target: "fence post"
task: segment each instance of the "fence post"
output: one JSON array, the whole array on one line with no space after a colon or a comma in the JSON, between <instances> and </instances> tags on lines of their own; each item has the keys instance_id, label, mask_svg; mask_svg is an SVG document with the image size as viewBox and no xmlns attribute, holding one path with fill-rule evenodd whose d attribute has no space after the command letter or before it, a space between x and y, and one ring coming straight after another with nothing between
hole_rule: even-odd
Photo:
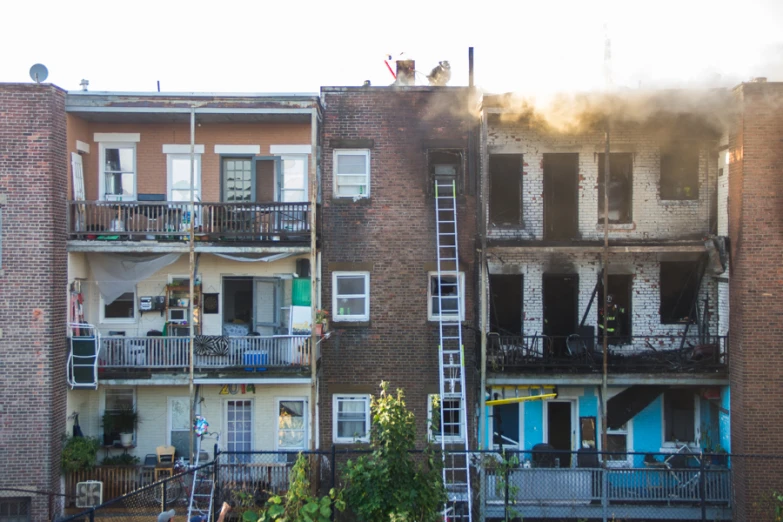
<instances>
[{"instance_id":1,"label":"fence post","mask_svg":"<svg viewBox=\"0 0 783 522\"><path fill-rule=\"evenodd\" d=\"M603 522L608 522L608 477L606 465L604 461L604 467L600 468L601 478L601 482L602 486L601 490L602 514L602 518ZM604 454L604 460L606 457Z\"/></svg>"},{"instance_id":2,"label":"fence post","mask_svg":"<svg viewBox=\"0 0 783 522\"><path fill-rule=\"evenodd\" d=\"M94 508L90 510L89 517L89 521L91 522L95 522L95 512Z\"/></svg>"},{"instance_id":3,"label":"fence post","mask_svg":"<svg viewBox=\"0 0 783 522\"><path fill-rule=\"evenodd\" d=\"M505 462L504 463L504 519L509 521L509 466L504 453L503 457Z\"/></svg>"},{"instance_id":4,"label":"fence post","mask_svg":"<svg viewBox=\"0 0 783 522\"><path fill-rule=\"evenodd\" d=\"M700 460L699 489L700 502L701 506L701 520L706 522L706 478L705 457L703 454Z\"/></svg>"}]
</instances>

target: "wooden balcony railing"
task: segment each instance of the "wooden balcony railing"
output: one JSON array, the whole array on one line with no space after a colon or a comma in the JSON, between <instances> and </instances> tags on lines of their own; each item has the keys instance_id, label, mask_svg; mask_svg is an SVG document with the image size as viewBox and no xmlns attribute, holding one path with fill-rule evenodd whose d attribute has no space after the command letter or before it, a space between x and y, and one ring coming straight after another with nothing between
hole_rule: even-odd
<instances>
[{"instance_id":1,"label":"wooden balcony railing","mask_svg":"<svg viewBox=\"0 0 783 522\"><path fill-rule=\"evenodd\" d=\"M186 202L149 202L70 201L68 216L69 239L73 239L178 240L187 239L190 228L190 204ZM197 240L212 241L308 241L310 232L310 204L269 202L255 203L218 203L196 202L194 219Z\"/></svg>"},{"instance_id":2,"label":"wooden balcony railing","mask_svg":"<svg viewBox=\"0 0 783 522\"><path fill-rule=\"evenodd\" d=\"M610 373L724 373L728 367L728 338L724 336L712 336L707 339L697 335L684 337L680 335L637 336L610 337L607 364ZM558 336L503 336L490 332L487 339L487 363L489 372L554 372L601 373L603 365L602 337Z\"/></svg>"},{"instance_id":3,"label":"wooden balcony railing","mask_svg":"<svg viewBox=\"0 0 783 522\"><path fill-rule=\"evenodd\" d=\"M306 367L310 365L310 336L283 336L263 337L259 336L237 337L201 336L200 341L194 343L194 367L200 371L215 369L264 369L298 367ZM189 337L103 337L98 358L99 369L124 369L177 370L189 367Z\"/></svg>"}]
</instances>

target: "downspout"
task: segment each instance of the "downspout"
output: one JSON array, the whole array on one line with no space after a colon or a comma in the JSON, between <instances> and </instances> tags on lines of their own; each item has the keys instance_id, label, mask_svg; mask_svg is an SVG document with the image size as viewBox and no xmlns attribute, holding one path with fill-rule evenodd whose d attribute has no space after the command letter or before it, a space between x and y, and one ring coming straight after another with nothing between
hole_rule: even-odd
<instances>
[{"instance_id":1,"label":"downspout","mask_svg":"<svg viewBox=\"0 0 783 522\"><path fill-rule=\"evenodd\" d=\"M608 322L607 318L609 289L608 288L608 240L610 168L610 120L607 120L605 133L604 178L604 214L603 218L604 240L602 260L603 268L603 338L602 391L601 395L602 451L607 451L608 445L608 351L608 334L607 330Z\"/></svg>"},{"instance_id":2,"label":"downspout","mask_svg":"<svg viewBox=\"0 0 783 522\"><path fill-rule=\"evenodd\" d=\"M479 274L480 324L480 355L481 359L480 374L480 387L479 394L480 408L479 447L490 448L488 431L486 398L487 378L487 319L488 313L487 298L488 286L487 277L487 257L486 253L487 245L486 235L487 231L487 212L486 187L488 183L485 165L487 155L484 152L486 145L486 120L482 110L480 125L480 131L479 148L481 152L479 159L479 177L480 181L479 200L479 231L481 243Z\"/></svg>"},{"instance_id":3,"label":"downspout","mask_svg":"<svg viewBox=\"0 0 783 522\"><path fill-rule=\"evenodd\" d=\"M189 270L190 274L189 283L189 302L188 306L189 330L189 403L191 406L191 418L193 417L196 409L194 389L194 307L195 264L194 236L195 232L195 188L194 184L195 176L195 106L192 106L190 116L190 198L189 219L190 223L189 240ZM190 429L190 462L194 462L194 432Z\"/></svg>"},{"instance_id":4,"label":"downspout","mask_svg":"<svg viewBox=\"0 0 783 522\"><path fill-rule=\"evenodd\" d=\"M318 137L318 110L316 106L311 113L311 151L309 162L308 174L310 209L309 216L310 238L310 268L311 284L310 294L311 302L311 322L310 357L311 380L310 403L310 450L316 450L316 420L317 398L317 361L318 339L315 330L316 309L319 304L317 288L318 280L316 273L317 265L316 218L318 195L317 171Z\"/></svg>"}]
</instances>

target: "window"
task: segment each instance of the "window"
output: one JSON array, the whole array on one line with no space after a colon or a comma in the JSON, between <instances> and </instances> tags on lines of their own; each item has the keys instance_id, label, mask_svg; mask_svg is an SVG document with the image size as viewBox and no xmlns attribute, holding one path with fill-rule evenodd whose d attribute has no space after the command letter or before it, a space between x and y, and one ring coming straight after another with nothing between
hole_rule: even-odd
<instances>
[{"instance_id":1,"label":"window","mask_svg":"<svg viewBox=\"0 0 783 522\"><path fill-rule=\"evenodd\" d=\"M28 522L31 520L30 515L30 498L2 498L0 501L0 522Z\"/></svg>"},{"instance_id":2,"label":"window","mask_svg":"<svg viewBox=\"0 0 783 522\"><path fill-rule=\"evenodd\" d=\"M369 321L369 272L333 272L333 321Z\"/></svg>"},{"instance_id":3,"label":"window","mask_svg":"<svg viewBox=\"0 0 783 522\"><path fill-rule=\"evenodd\" d=\"M610 158L610 175L608 196L609 200L609 222L615 224L626 224L632 222L632 153L611 153ZM604 210L604 188L605 154L599 154L598 177L598 208L599 222L603 222Z\"/></svg>"},{"instance_id":4,"label":"window","mask_svg":"<svg viewBox=\"0 0 783 522\"><path fill-rule=\"evenodd\" d=\"M277 450L282 451L298 451L306 449L306 401L302 399L280 399L278 402L278 427ZM288 461L296 461L296 454L290 454L282 457Z\"/></svg>"},{"instance_id":5,"label":"window","mask_svg":"<svg viewBox=\"0 0 783 522\"><path fill-rule=\"evenodd\" d=\"M334 197L362 198L369 197L370 193L370 150L344 150L334 150Z\"/></svg>"},{"instance_id":6,"label":"window","mask_svg":"<svg viewBox=\"0 0 783 522\"><path fill-rule=\"evenodd\" d=\"M695 444L698 438L697 423L699 418L698 403L698 396L690 389L673 389L664 392L663 424L664 428L664 443L682 443Z\"/></svg>"},{"instance_id":7,"label":"window","mask_svg":"<svg viewBox=\"0 0 783 522\"><path fill-rule=\"evenodd\" d=\"M102 320L106 322L131 322L135 321L136 299L135 291L133 292L126 292L122 294L113 301L107 304L101 295L102 311L103 316Z\"/></svg>"},{"instance_id":8,"label":"window","mask_svg":"<svg viewBox=\"0 0 783 522\"><path fill-rule=\"evenodd\" d=\"M660 262L660 315L662 324L673 324L695 322L691 314L691 310L698 291L698 261L679 261L677 262Z\"/></svg>"},{"instance_id":9,"label":"window","mask_svg":"<svg viewBox=\"0 0 783 522\"><path fill-rule=\"evenodd\" d=\"M522 335L523 297L523 276L518 274L489 274L490 306L490 328L492 332L496 332L502 335Z\"/></svg>"},{"instance_id":10,"label":"window","mask_svg":"<svg viewBox=\"0 0 783 522\"><path fill-rule=\"evenodd\" d=\"M333 442L338 443L369 442L370 420L370 395L333 395Z\"/></svg>"},{"instance_id":11,"label":"window","mask_svg":"<svg viewBox=\"0 0 783 522\"><path fill-rule=\"evenodd\" d=\"M489 216L491 225L520 225L522 216L522 154L491 154L489 158Z\"/></svg>"},{"instance_id":12,"label":"window","mask_svg":"<svg viewBox=\"0 0 783 522\"><path fill-rule=\"evenodd\" d=\"M169 430L168 445L176 447L176 454L180 456L186 456L190 455L190 431L192 428L192 423L190 409L190 402L188 397L170 397L168 400L168 416Z\"/></svg>"},{"instance_id":13,"label":"window","mask_svg":"<svg viewBox=\"0 0 783 522\"><path fill-rule=\"evenodd\" d=\"M429 149L428 154L429 186L428 194L433 195L436 181L442 189L444 184L452 184L456 191L456 195L462 193L462 188L463 178L462 174L463 154L462 150L456 149ZM445 194L439 192L441 196Z\"/></svg>"},{"instance_id":14,"label":"window","mask_svg":"<svg viewBox=\"0 0 783 522\"><path fill-rule=\"evenodd\" d=\"M458 399L447 399L441 402L439 394L428 395L428 416L429 436L431 440L441 441L445 432L445 442L459 442L463 440L461 433L461 401ZM443 428L441 425L441 415L443 415Z\"/></svg>"},{"instance_id":15,"label":"window","mask_svg":"<svg viewBox=\"0 0 783 522\"><path fill-rule=\"evenodd\" d=\"M464 272L442 272L439 279L437 272L429 272L428 297L428 318L432 321L440 320L463 321L465 316L464 305ZM441 316L441 303L443 308L443 313Z\"/></svg>"},{"instance_id":16,"label":"window","mask_svg":"<svg viewBox=\"0 0 783 522\"><path fill-rule=\"evenodd\" d=\"M608 299L607 330L610 344L622 344L631 342L632 330L632 312L631 314L633 276L626 274L608 274ZM603 336L603 315L604 294L602 285L599 285L597 296L597 322L599 335Z\"/></svg>"},{"instance_id":17,"label":"window","mask_svg":"<svg viewBox=\"0 0 783 522\"><path fill-rule=\"evenodd\" d=\"M237 202L250 202L254 201L253 173L251 158L231 158L223 158L223 181L223 200L230 203Z\"/></svg>"},{"instance_id":18,"label":"window","mask_svg":"<svg viewBox=\"0 0 783 522\"><path fill-rule=\"evenodd\" d=\"M280 190L279 201L284 202L303 202L307 201L307 156L282 156L282 178L279 184Z\"/></svg>"},{"instance_id":19,"label":"window","mask_svg":"<svg viewBox=\"0 0 783 522\"><path fill-rule=\"evenodd\" d=\"M667 145L661 148L660 169L660 200L697 200L699 196L699 149L697 143L685 141Z\"/></svg>"},{"instance_id":20,"label":"window","mask_svg":"<svg viewBox=\"0 0 783 522\"><path fill-rule=\"evenodd\" d=\"M100 152L101 182L103 190L103 199L112 201L131 200L136 200L136 147L134 143L100 143Z\"/></svg>"},{"instance_id":21,"label":"window","mask_svg":"<svg viewBox=\"0 0 783 522\"><path fill-rule=\"evenodd\" d=\"M190 192L191 188L190 179L191 158L190 154L167 154L169 201L189 202L191 197ZM200 155L196 154L194 157L194 201L200 201L200 180L201 176L200 161Z\"/></svg>"},{"instance_id":22,"label":"window","mask_svg":"<svg viewBox=\"0 0 783 522\"><path fill-rule=\"evenodd\" d=\"M133 388L108 388L105 392L104 414L109 417L128 411L136 411L135 393ZM104 429L104 445L112 445L120 443L120 433L125 431L123 426L114 426L114 422L109 430Z\"/></svg>"},{"instance_id":23,"label":"window","mask_svg":"<svg viewBox=\"0 0 783 522\"><path fill-rule=\"evenodd\" d=\"M229 452L233 451L240 452L252 451L253 429L252 400L228 400L226 403L226 448ZM249 462L250 455L229 455L229 462Z\"/></svg>"},{"instance_id":24,"label":"window","mask_svg":"<svg viewBox=\"0 0 783 522\"><path fill-rule=\"evenodd\" d=\"M610 465L616 465L629 462L628 447L628 437L629 431L627 423L615 430L611 429L607 429L607 439L606 458Z\"/></svg>"}]
</instances>

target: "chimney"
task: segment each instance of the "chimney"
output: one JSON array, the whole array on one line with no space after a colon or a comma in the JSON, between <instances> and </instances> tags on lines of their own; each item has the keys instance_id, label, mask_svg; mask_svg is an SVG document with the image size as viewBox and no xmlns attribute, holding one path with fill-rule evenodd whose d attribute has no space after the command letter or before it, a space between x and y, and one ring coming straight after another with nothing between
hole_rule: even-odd
<instances>
[{"instance_id":1,"label":"chimney","mask_svg":"<svg viewBox=\"0 0 783 522\"><path fill-rule=\"evenodd\" d=\"M403 86L411 86L415 85L415 79L414 75L415 67L415 60L396 60L396 67L397 71L396 76L396 84Z\"/></svg>"},{"instance_id":2,"label":"chimney","mask_svg":"<svg viewBox=\"0 0 783 522\"><path fill-rule=\"evenodd\" d=\"M751 81L753 83L767 83L767 78L765 77L754 77L756 78L752 78Z\"/></svg>"}]
</instances>

